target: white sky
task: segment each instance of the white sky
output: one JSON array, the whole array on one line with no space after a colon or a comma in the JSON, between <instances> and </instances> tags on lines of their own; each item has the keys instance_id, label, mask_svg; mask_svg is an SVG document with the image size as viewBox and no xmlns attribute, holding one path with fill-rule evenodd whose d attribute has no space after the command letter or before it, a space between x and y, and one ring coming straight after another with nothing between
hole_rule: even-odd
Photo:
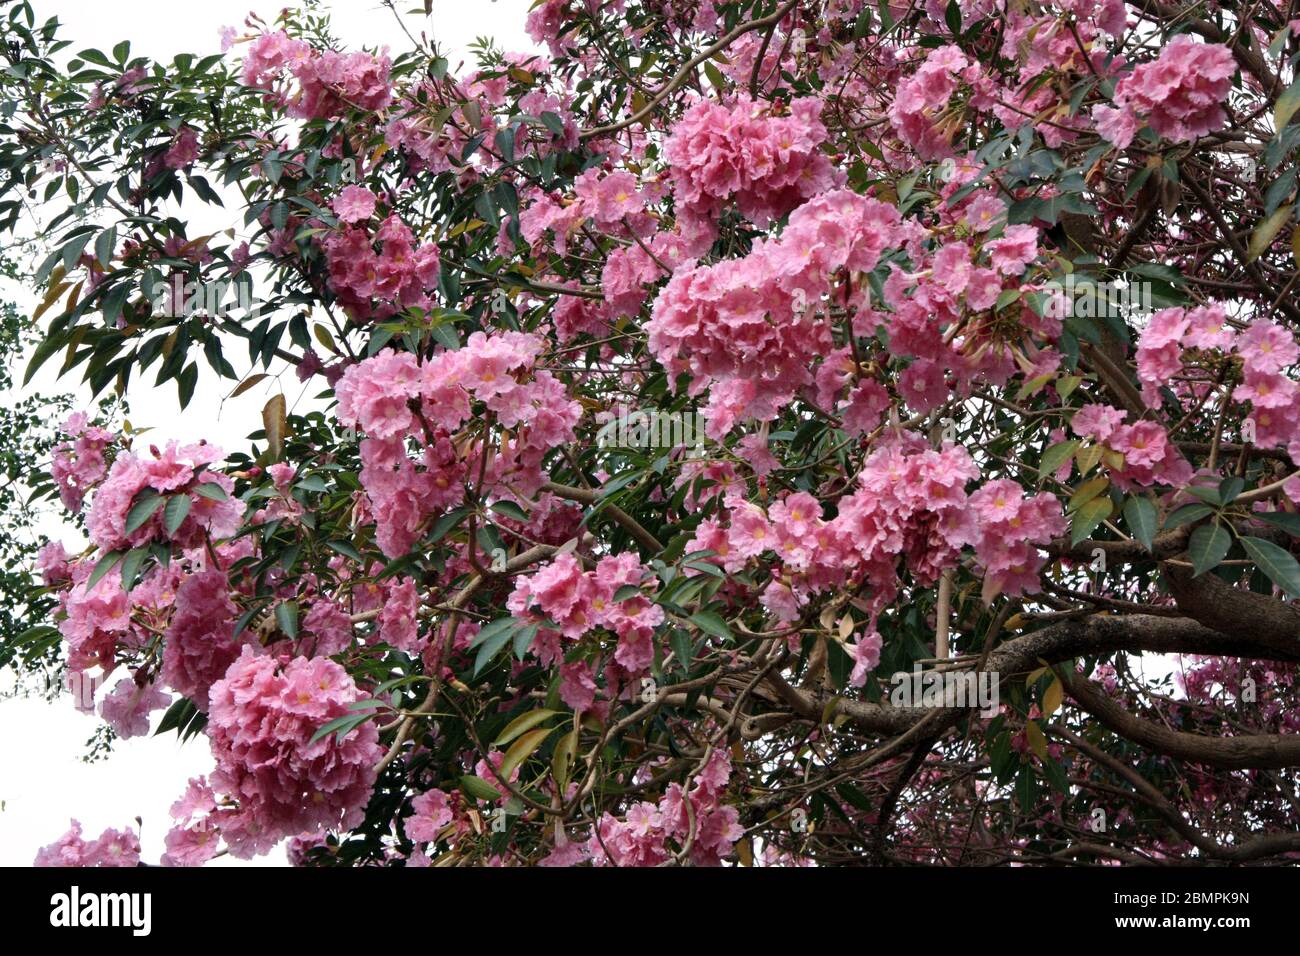
<instances>
[{"instance_id":1,"label":"white sky","mask_svg":"<svg viewBox=\"0 0 1300 956\"><path fill-rule=\"evenodd\" d=\"M88 765L80 760L99 719L77 713L66 694L50 704L39 698L0 699L0 865L29 866L39 848L57 839L75 816L91 838L107 827L136 827L135 817L143 818L143 859L156 863L169 825L168 807L182 793L189 778L207 772L212 762L202 736L181 747L174 734L119 741L109 759ZM33 0L38 22L57 14L64 25L59 35L74 41L69 53L92 46L107 50L122 39L130 39L133 53L166 62L181 51L204 55L219 50L218 30L227 24L239 29L251 9L270 22L285 4L239 0L113 0ZM156 391L135 387L129 394L133 427L153 427L152 440L207 438L229 450L244 447L244 436L260 427L260 410L275 387L265 382L230 402L221 402L233 383L219 382L204 365L192 405L180 416L173 382ZM434 0L432 17L404 13L422 6L419 0L397 0L409 31L432 35L455 64L476 36L492 36L508 51L533 49L522 27L532 0ZM349 47L389 45L395 54L410 46L391 13L375 0L334 0L321 5L331 11L335 34ZM32 390L71 391L76 381L57 381L51 373L55 359L33 381ZM30 310L34 301L30 291L5 285L0 293ZM240 223L243 215L221 222L221 210L201 206L217 230ZM285 375L283 388L292 404L301 391L293 375ZM255 862L284 864L282 850ZM231 357L238 373L246 372L237 347ZM196 234L212 231L205 222Z\"/></svg>"}]
</instances>

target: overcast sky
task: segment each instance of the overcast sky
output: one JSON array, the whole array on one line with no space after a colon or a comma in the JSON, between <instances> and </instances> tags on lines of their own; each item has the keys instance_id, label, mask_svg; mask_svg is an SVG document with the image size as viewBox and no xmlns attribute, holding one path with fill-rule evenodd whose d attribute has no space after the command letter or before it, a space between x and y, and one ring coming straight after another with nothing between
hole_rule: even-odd
<instances>
[{"instance_id":1,"label":"overcast sky","mask_svg":"<svg viewBox=\"0 0 1300 956\"><path fill-rule=\"evenodd\" d=\"M174 734L118 742L110 758L90 765L81 761L99 720L75 712L71 698L65 695L50 703L34 697L0 700L0 865L30 865L38 848L55 840L67 829L71 816L80 819L87 834L94 837L106 827L136 827L135 817L143 818L143 858L156 863L169 825L168 807L183 792L187 778L207 772L212 762L203 737L181 746ZM73 41L72 52L92 46L107 50L122 39L130 39L133 53L166 62L181 51L205 55L219 50L218 30L227 25L239 28L251 9L269 21L287 4L241 0L116 0L106 3L83 0L33 0L39 23L56 14L65 25L59 35ZM223 401L232 383L216 383L209 372L183 418L178 413L174 384L154 392L130 391L132 425L153 428L152 440L208 438L228 449L243 447L244 436L260 427L260 411L274 385L271 381L233 400ZM432 17L403 16L411 33L428 32L456 60L478 36L491 36L508 51L533 49L522 27L532 0L434 0ZM331 11L335 34L351 47L390 45L395 53L410 46L390 11L374 0L336 0L320 5ZM56 380L44 369L31 388L71 391L73 382ZM5 286L0 294L31 308L31 290ZM243 219L231 213L224 222L219 211L203 209L219 230ZM282 379L291 405L300 395L291 374ZM420 7L418 0L398 0L398 11ZM280 850L258 862L284 862Z\"/></svg>"}]
</instances>

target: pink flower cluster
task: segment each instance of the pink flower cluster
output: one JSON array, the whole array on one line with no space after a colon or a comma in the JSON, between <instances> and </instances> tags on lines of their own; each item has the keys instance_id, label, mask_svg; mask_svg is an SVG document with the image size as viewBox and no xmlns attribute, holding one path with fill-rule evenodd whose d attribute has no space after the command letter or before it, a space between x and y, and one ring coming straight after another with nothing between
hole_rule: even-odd
<instances>
[{"instance_id":1,"label":"pink flower cluster","mask_svg":"<svg viewBox=\"0 0 1300 956\"><path fill-rule=\"evenodd\" d=\"M812 381L810 366L832 348L831 322L822 313L822 301L831 291L831 274L842 268L854 272L869 272L898 235L900 216L894 207L844 189L821 195L796 209L779 239L759 240L746 258L679 270L659 294L648 327L650 349L671 374L687 372L692 376L691 394L699 394L715 381L707 413L710 437L721 438L739 419L771 420L796 391Z\"/></svg>"},{"instance_id":2,"label":"pink flower cluster","mask_svg":"<svg viewBox=\"0 0 1300 956\"><path fill-rule=\"evenodd\" d=\"M352 109L375 111L383 109L391 101L392 91L389 77L391 62L386 54L374 55L363 52L344 53L328 50L318 54L307 41L292 38L283 31L261 34L251 45L241 66L244 84L274 91L285 78L286 71L298 81L298 91L290 96L282 90L289 116L305 120L334 118Z\"/></svg>"},{"instance_id":3,"label":"pink flower cluster","mask_svg":"<svg viewBox=\"0 0 1300 956\"><path fill-rule=\"evenodd\" d=\"M139 864L140 848L138 836L131 830L106 829L97 839L89 841L83 840L81 825L78 821L72 819L70 829L60 839L38 851L33 865L37 867L134 867Z\"/></svg>"},{"instance_id":4,"label":"pink flower cluster","mask_svg":"<svg viewBox=\"0 0 1300 956\"><path fill-rule=\"evenodd\" d=\"M233 633L239 611L230 596L231 586L225 573L217 568L193 573L184 580L176 594L175 612L165 637L162 678L166 684L204 710L208 709L210 687L225 675L228 668L238 657L243 644L249 640L248 631L238 637Z\"/></svg>"},{"instance_id":5,"label":"pink flower cluster","mask_svg":"<svg viewBox=\"0 0 1300 956\"><path fill-rule=\"evenodd\" d=\"M327 236L323 242L328 262L330 287L354 316L360 318L383 318L408 308L428 308L432 301L430 297L438 282L441 266L438 246L434 243L416 244L409 228L395 215L389 215L372 234L362 226L347 226ZM341 197L344 217L362 216L363 207L374 208L353 193Z\"/></svg>"},{"instance_id":6,"label":"pink flower cluster","mask_svg":"<svg viewBox=\"0 0 1300 956\"><path fill-rule=\"evenodd\" d=\"M908 77L900 83L888 113L890 122L898 136L924 160L942 159L954 155L950 141L956 126L952 121L944 123L940 116L952 106L953 99L963 82L972 84L979 81L981 71L978 63L972 63L957 46L949 45L931 50L922 64Z\"/></svg>"},{"instance_id":7,"label":"pink flower cluster","mask_svg":"<svg viewBox=\"0 0 1300 956\"><path fill-rule=\"evenodd\" d=\"M130 453L119 454L93 499L87 521L88 533L94 544L104 551L140 546L156 540L169 540L184 549L203 543L205 537L222 538L235 534L243 516L243 503L229 496L235 485L230 477L207 467L223 458L221 449L205 442L183 446L171 441L163 451L151 447L151 457L139 457ZM168 534L165 527L165 507L159 506L142 525L127 532L128 516L140 500L141 492L168 496L183 494L191 499L187 515L174 534ZM194 492L198 485L216 485L224 495L220 498Z\"/></svg>"},{"instance_id":8,"label":"pink flower cluster","mask_svg":"<svg viewBox=\"0 0 1300 956\"><path fill-rule=\"evenodd\" d=\"M962 548L979 540L979 525L964 488L980 474L964 447L948 444L941 450L929 449L921 437L906 432L901 438L872 453L864 462L855 493L841 502L835 525L856 553L875 592L871 604L882 607L897 594L899 561L923 587L935 583L944 569L954 565Z\"/></svg>"},{"instance_id":9,"label":"pink flower cluster","mask_svg":"<svg viewBox=\"0 0 1300 956\"><path fill-rule=\"evenodd\" d=\"M1213 386L1213 370L1207 367L1199 377L1193 371L1199 366L1211 366L1233 349L1241 363L1242 380L1232 393L1234 401L1251 404L1250 420L1255 428L1253 443L1268 448L1286 448L1289 454L1300 455L1300 386L1285 373L1300 359L1300 350L1292 333L1268 320L1256 319L1241 333L1227 325L1223 305L1213 304L1193 309L1174 308L1157 311L1141 334L1137 354L1138 375L1144 398L1152 405L1160 403L1160 388L1169 388L1181 397L1200 402Z\"/></svg>"},{"instance_id":10,"label":"pink flower cluster","mask_svg":"<svg viewBox=\"0 0 1300 956\"><path fill-rule=\"evenodd\" d=\"M518 485L526 494L536 491L542 483L541 461L549 450L572 439L583 409L567 397L563 384L548 372L533 369L545 342L533 334L506 332L489 336L476 331L462 349L440 353L422 364L413 354L387 351L347 369L336 388L339 421L364 430L362 483L372 504L380 547L392 557L406 553L418 538L423 524L439 510L455 506L463 499L467 459L454 448L449 437L471 416L471 400L480 401L513 436L490 456L484 483ZM408 457L405 444L410 438L423 449L419 465Z\"/></svg>"},{"instance_id":11,"label":"pink flower cluster","mask_svg":"<svg viewBox=\"0 0 1300 956\"><path fill-rule=\"evenodd\" d=\"M1135 486L1148 487L1156 484L1181 485L1191 480L1194 470L1168 438L1166 430L1154 421L1142 420L1130 425L1123 423L1127 413L1119 409L1103 405L1089 405L1076 412L1071 422L1072 430L1079 436L1093 439L1108 449L1123 456L1123 467L1112 468L1112 478L1118 487L1127 490Z\"/></svg>"},{"instance_id":12,"label":"pink flower cluster","mask_svg":"<svg viewBox=\"0 0 1300 956\"><path fill-rule=\"evenodd\" d=\"M821 149L828 133L820 118L822 102L810 97L796 99L789 104L789 115L774 115L771 105L740 96L728 107L709 99L700 100L683 115L664 144L663 155L670 168L679 213L699 218L716 218L727 201L734 197L742 214L760 226L793 210L802 202L842 183L843 178Z\"/></svg>"},{"instance_id":13,"label":"pink flower cluster","mask_svg":"<svg viewBox=\"0 0 1300 956\"><path fill-rule=\"evenodd\" d=\"M411 653L418 653L427 641L422 640L418 632L418 616L420 601L415 580L411 578L400 578L389 587L378 619L378 635L381 640L397 649Z\"/></svg>"},{"instance_id":14,"label":"pink flower cluster","mask_svg":"<svg viewBox=\"0 0 1300 956\"><path fill-rule=\"evenodd\" d=\"M178 130L163 156L163 163L168 169L179 170L191 165L198 159L200 152L200 145L197 131L190 127L186 126Z\"/></svg>"},{"instance_id":15,"label":"pink flower cluster","mask_svg":"<svg viewBox=\"0 0 1300 956\"><path fill-rule=\"evenodd\" d=\"M812 593L848 586L861 580L873 587L868 604L877 613L898 596L900 563L922 587L934 583L944 569L955 565L963 548L972 545L996 588L1016 595L1033 588L1042 559L1034 546L1046 543L1063 528L1057 499L1045 494L1026 500L1006 483L995 483L968 498L966 484L979 476L977 467L963 448L951 444L936 452L918 435L906 433L873 452L864 463L856 492L839 502L837 517L824 521L820 502L807 492L793 493L773 503L767 512L737 496L727 495L725 518L702 521L686 551L713 551L724 570L735 574L752 560L773 553L779 561L760 601L781 620L795 620ZM852 648L859 682L878 663L879 643L870 632Z\"/></svg>"},{"instance_id":16,"label":"pink flower cluster","mask_svg":"<svg viewBox=\"0 0 1300 956\"><path fill-rule=\"evenodd\" d=\"M1159 136L1174 142L1188 142L1224 127L1228 121L1224 107L1237 66L1230 51L1225 45L1199 42L1185 33L1171 39L1154 62L1139 65L1116 86L1114 100L1118 108L1096 107L1093 114L1101 135L1121 149L1130 145L1143 119Z\"/></svg>"},{"instance_id":17,"label":"pink flower cluster","mask_svg":"<svg viewBox=\"0 0 1300 956\"><path fill-rule=\"evenodd\" d=\"M90 424L85 412L76 412L62 425L61 431L68 439L54 446L51 474L57 484L62 502L68 510L75 513L80 511L87 492L104 478L108 468L105 453L115 437L111 432Z\"/></svg>"},{"instance_id":18,"label":"pink flower cluster","mask_svg":"<svg viewBox=\"0 0 1300 956\"><path fill-rule=\"evenodd\" d=\"M1030 225L1014 225L1003 229L976 231L977 245L961 239L941 242L932 250L925 249L914 232L906 247L915 268L910 272L894 263L884 285L884 302L892 311L880 313L869 307L866 288L859 291L859 308L853 324L857 335L871 335L879 324L888 332L888 349L894 356L911 360L898 377L897 390L912 408L923 413L941 405L955 392L967 391L977 379L999 386L1019 369L1027 381L1054 370L1061 356L1054 349L1029 343L1028 332L1045 345L1054 341L1061 328L1060 318L1038 316L1026 305L1019 305L1019 323L1008 330L1005 314L995 315L995 306L1009 279L1020 276L1039 253L1039 231ZM979 223L1006 214L1001 202L973 197L967 211ZM1012 345L1034 359L1031 368L1013 358Z\"/></svg>"},{"instance_id":19,"label":"pink flower cluster","mask_svg":"<svg viewBox=\"0 0 1300 956\"><path fill-rule=\"evenodd\" d=\"M1185 358L1193 358L1186 353L1198 351L1207 352L1227 351L1233 346L1234 332L1226 326L1226 317L1222 305L1213 304L1192 309L1170 308L1154 312L1140 337L1137 352L1137 372L1144 400L1157 408L1161 402L1160 389L1165 386L1176 390L1189 387L1172 381L1183 371Z\"/></svg>"},{"instance_id":20,"label":"pink flower cluster","mask_svg":"<svg viewBox=\"0 0 1300 956\"><path fill-rule=\"evenodd\" d=\"M1267 320L1256 320L1243 332L1236 336L1235 344L1242 363L1243 382L1234 390L1233 398L1238 401L1248 401L1252 404L1251 418L1255 426L1254 443L1264 447L1285 447L1294 460L1300 456L1300 385L1282 372L1294 365L1300 355L1293 333Z\"/></svg>"},{"instance_id":21,"label":"pink flower cluster","mask_svg":"<svg viewBox=\"0 0 1300 956\"><path fill-rule=\"evenodd\" d=\"M1066 526L1059 500L1049 492L1026 497L1020 485L1013 481L1004 479L985 484L970 496L970 504L975 512L980 530L975 545L977 558L985 571L985 603L997 594L1015 596L1038 591L1038 572L1046 560L1036 546L1045 545L1064 532Z\"/></svg>"},{"instance_id":22,"label":"pink flower cluster","mask_svg":"<svg viewBox=\"0 0 1300 956\"><path fill-rule=\"evenodd\" d=\"M119 737L126 739L147 734L150 728L149 716L151 712L169 707L173 697L151 682L141 684L129 677L120 680L112 692L105 697L101 704L100 715L112 727Z\"/></svg>"},{"instance_id":23,"label":"pink flower cluster","mask_svg":"<svg viewBox=\"0 0 1300 956\"><path fill-rule=\"evenodd\" d=\"M520 576L506 606L517 620L551 621L565 639L576 640L593 629L602 628L614 632L619 638L613 659L630 677L646 673L654 659L653 631L664 621L663 609L643 593L615 600L616 593L625 586L640 586L650 574L633 552L603 557L592 571L584 571L574 554L562 554L529 576ZM555 632L548 627L539 632L532 650L547 666L557 658L560 645Z\"/></svg>"},{"instance_id":24,"label":"pink flower cluster","mask_svg":"<svg viewBox=\"0 0 1300 956\"><path fill-rule=\"evenodd\" d=\"M642 801L631 806L621 820L606 812L597 824L597 830L579 851L575 848L564 854L561 847L541 865L571 865L585 858L597 866L646 867L655 866L668 860L673 852L668 840L683 848L690 833L695 835L688 858L696 866L716 866L731 855L735 844L744 834L736 808L721 802L731 775L730 754L724 749L714 750L688 791L677 783L671 784L657 803Z\"/></svg>"},{"instance_id":25,"label":"pink flower cluster","mask_svg":"<svg viewBox=\"0 0 1300 956\"><path fill-rule=\"evenodd\" d=\"M369 721L350 731L341 742L331 733L312 743L316 730L333 719L356 713L349 707L361 698L354 681L341 666L325 658L294 658L286 664L246 647L224 677L212 687L210 717L207 729L217 766L210 778L213 790L235 801L239 809L221 819L221 832L234 857L247 858L266 851L281 840L310 830L354 827L360 822L375 779L375 765L382 753L376 727Z\"/></svg>"}]
</instances>

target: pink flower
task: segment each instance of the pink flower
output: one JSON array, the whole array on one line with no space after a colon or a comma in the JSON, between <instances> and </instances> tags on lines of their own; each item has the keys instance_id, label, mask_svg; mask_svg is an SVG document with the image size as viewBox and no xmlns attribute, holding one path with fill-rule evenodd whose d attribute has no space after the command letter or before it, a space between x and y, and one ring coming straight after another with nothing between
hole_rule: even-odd
<instances>
[{"instance_id":1,"label":"pink flower","mask_svg":"<svg viewBox=\"0 0 1300 956\"><path fill-rule=\"evenodd\" d=\"M331 600L322 597L313 602L302 621L302 629L310 635L314 643L308 645L316 656L333 656L345 650L351 645L353 637L353 627L351 616Z\"/></svg>"},{"instance_id":2,"label":"pink flower","mask_svg":"<svg viewBox=\"0 0 1300 956\"><path fill-rule=\"evenodd\" d=\"M1116 429L1108 443L1116 450L1124 454L1127 463L1135 465L1150 465L1162 459L1167 439L1164 430L1159 424L1149 421L1140 421L1133 425L1122 426Z\"/></svg>"},{"instance_id":3,"label":"pink flower","mask_svg":"<svg viewBox=\"0 0 1300 956\"><path fill-rule=\"evenodd\" d=\"M175 599L175 612L164 642L162 681L181 695L190 699L203 711L208 707L209 688L225 674L227 669L238 657L243 643L252 637L247 631L237 636L233 631L239 611L230 597L230 584L224 572L213 569L192 574L181 584Z\"/></svg>"},{"instance_id":4,"label":"pink flower","mask_svg":"<svg viewBox=\"0 0 1300 956\"><path fill-rule=\"evenodd\" d=\"M1005 218L1007 207L1003 201L991 193L982 192L975 195L967 207L964 214L964 222L977 232L985 232L995 227Z\"/></svg>"},{"instance_id":5,"label":"pink flower","mask_svg":"<svg viewBox=\"0 0 1300 956\"><path fill-rule=\"evenodd\" d=\"M152 711L165 708L171 704L172 697L152 683L141 685L131 678L123 678L100 704L100 713L104 720L111 725L119 737L126 738L143 735L149 732L149 715Z\"/></svg>"},{"instance_id":6,"label":"pink flower","mask_svg":"<svg viewBox=\"0 0 1300 956\"><path fill-rule=\"evenodd\" d=\"M1092 404L1080 408L1071 419L1071 429L1080 437L1090 437L1102 442L1107 441L1126 416L1125 412L1111 406L1099 404Z\"/></svg>"},{"instance_id":7,"label":"pink flower","mask_svg":"<svg viewBox=\"0 0 1300 956\"><path fill-rule=\"evenodd\" d=\"M919 359L910 365L899 375L898 382L899 393L913 409L922 414L940 406L946 401L951 393L944 368L937 363L926 359Z\"/></svg>"},{"instance_id":8,"label":"pink flower","mask_svg":"<svg viewBox=\"0 0 1300 956\"><path fill-rule=\"evenodd\" d=\"M404 831L408 839L414 842L431 842L436 841L440 832L451 823L454 817L449 796L440 789L432 789L415 797L412 803L413 813L404 820L403 825Z\"/></svg>"},{"instance_id":9,"label":"pink flower","mask_svg":"<svg viewBox=\"0 0 1300 956\"><path fill-rule=\"evenodd\" d=\"M389 588L378 622L380 639L400 650L410 653L417 653L422 646L418 632L418 615L420 603L414 579L404 577Z\"/></svg>"},{"instance_id":10,"label":"pink flower","mask_svg":"<svg viewBox=\"0 0 1300 956\"><path fill-rule=\"evenodd\" d=\"M1137 116L1129 109L1115 109L1107 106L1097 105L1092 108L1091 115L1099 135L1119 149L1126 149L1132 142L1139 128Z\"/></svg>"},{"instance_id":11,"label":"pink flower","mask_svg":"<svg viewBox=\"0 0 1300 956\"><path fill-rule=\"evenodd\" d=\"M728 538L729 546L736 554L747 557L755 557L776 546L776 538L762 510L756 506L747 502L742 502L732 514Z\"/></svg>"},{"instance_id":12,"label":"pink flower","mask_svg":"<svg viewBox=\"0 0 1300 956\"><path fill-rule=\"evenodd\" d=\"M1268 320L1256 319L1235 340L1247 371L1263 373L1278 372L1295 363L1300 356L1294 337L1290 332Z\"/></svg>"},{"instance_id":13,"label":"pink flower","mask_svg":"<svg viewBox=\"0 0 1300 956\"><path fill-rule=\"evenodd\" d=\"M1236 65L1230 50L1224 45L1203 43L1184 33L1174 37L1162 49L1157 61L1139 65L1116 86L1115 101L1120 107L1143 116L1157 134L1174 142L1187 142L1222 128L1228 120L1223 105L1229 92Z\"/></svg>"},{"instance_id":14,"label":"pink flower","mask_svg":"<svg viewBox=\"0 0 1300 956\"><path fill-rule=\"evenodd\" d=\"M187 167L195 162L199 155L199 143L197 131L186 126L178 130L164 155L163 162L166 167L173 170L177 170Z\"/></svg>"},{"instance_id":15,"label":"pink flower","mask_svg":"<svg viewBox=\"0 0 1300 956\"><path fill-rule=\"evenodd\" d=\"M993 268L1002 275L1019 275L1024 269L1025 265L1038 255L1038 230L1028 225L1014 225L1008 227L1001 238L986 242L984 249L989 253Z\"/></svg>"},{"instance_id":16,"label":"pink flower","mask_svg":"<svg viewBox=\"0 0 1300 956\"><path fill-rule=\"evenodd\" d=\"M80 822L73 820L69 831L54 843L42 848L38 853L34 862L35 867L133 867L139 864L140 847L137 835L131 830L121 831L106 829L97 840L87 842L82 839Z\"/></svg>"},{"instance_id":17,"label":"pink flower","mask_svg":"<svg viewBox=\"0 0 1300 956\"><path fill-rule=\"evenodd\" d=\"M190 826L177 826L170 829L165 838L165 851L160 862L165 866L183 867L200 866L214 858L220 847L220 829L216 817L207 817Z\"/></svg>"},{"instance_id":18,"label":"pink flower","mask_svg":"<svg viewBox=\"0 0 1300 956\"><path fill-rule=\"evenodd\" d=\"M567 706L580 713L590 710L596 698L597 686L589 664L583 660L561 665L559 673L561 680L559 690L560 697Z\"/></svg>"},{"instance_id":19,"label":"pink flower","mask_svg":"<svg viewBox=\"0 0 1300 956\"><path fill-rule=\"evenodd\" d=\"M618 171L601 177L596 169L590 169L575 181L575 193L583 203L583 208L599 228L609 230L622 225L624 218L636 216L644 210L645 200L641 193L635 176L625 171Z\"/></svg>"},{"instance_id":20,"label":"pink flower","mask_svg":"<svg viewBox=\"0 0 1300 956\"><path fill-rule=\"evenodd\" d=\"M375 779L375 766L382 752L375 723L367 721L347 733L341 741L335 732L312 742L318 728L336 718L357 713L350 706L361 698L354 681L342 667L326 658L293 658L282 668L276 660L247 647L212 689L207 731L217 765L210 778L213 790L234 800L238 806L221 828L232 855L244 859L265 851L283 839L309 830L353 827L360 823Z\"/></svg>"},{"instance_id":21,"label":"pink flower","mask_svg":"<svg viewBox=\"0 0 1300 956\"><path fill-rule=\"evenodd\" d=\"M856 643L848 648L850 656L855 664L849 679L850 686L859 687L865 686L867 675L879 665L882 643L882 637L878 632L873 629L859 638Z\"/></svg>"},{"instance_id":22,"label":"pink flower","mask_svg":"<svg viewBox=\"0 0 1300 956\"><path fill-rule=\"evenodd\" d=\"M332 203L332 208L341 221L347 223L355 223L367 220L372 216L375 210L377 198L371 191L361 185L349 185L342 190Z\"/></svg>"}]
</instances>

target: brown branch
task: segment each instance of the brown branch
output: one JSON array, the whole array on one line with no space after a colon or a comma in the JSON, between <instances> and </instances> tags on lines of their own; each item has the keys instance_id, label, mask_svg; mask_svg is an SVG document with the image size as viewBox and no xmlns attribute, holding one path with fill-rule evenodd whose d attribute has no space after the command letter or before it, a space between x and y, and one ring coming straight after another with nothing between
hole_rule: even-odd
<instances>
[{"instance_id":1,"label":"brown branch","mask_svg":"<svg viewBox=\"0 0 1300 956\"><path fill-rule=\"evenodd\" d=\"M621 526L646 549L655 554L663 550L663 544L630 515L614 505L605 505L602 510L614 521ZM588 505L594 504L601 498L598 491L550 482L543 484L543 489L562 498Z\"/></svg>"},{"instance_id":2,"label":"brown branch","mask_svg":"<svg viewBox=\"0 0 1300 956\"><path fill-rule=\"evenodd\" d=\"M1113 732L1151 751L1184 760L1224 769L1300 767L1300 735L1256 734L1225 737L1215 737L1172 730L1159 724L1137 717L1103 693L1090 681L1066 667L1054 669L1068 693L1080 706Z\"/></svg>"},{"instance_id":3,"label":"brown branch","mask_svg":"<svg viewBox=\"0 0 1300 956\"><path fill-rule=\"evenodd\" d=\"M799 0L790 0L768 16L739 25L716 42L692 58L639 110L626 120L612 124L583 131L579 139L585 140L617 132L638 123L655 111L663 100L683 83L699 65L727 47L744 34L779 23L797 4Z\"/></svg>"}]
</instances>

